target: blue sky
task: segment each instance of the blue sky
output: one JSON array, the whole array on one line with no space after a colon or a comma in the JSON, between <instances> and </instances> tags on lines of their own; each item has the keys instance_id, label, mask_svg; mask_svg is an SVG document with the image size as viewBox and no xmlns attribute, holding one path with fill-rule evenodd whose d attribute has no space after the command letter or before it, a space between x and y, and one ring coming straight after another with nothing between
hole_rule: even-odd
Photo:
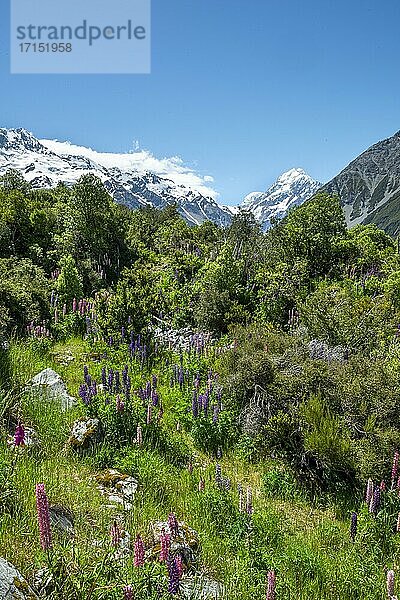
<instances>
[{"instance_id":1,"label":"blue sky","mask_svg":"<svg viewBox=\"0 0 400 600\"><path fill-rule=\"evenodd\" d=\"M373 143L400 130L400 2L394 0L152 0L152 75L9 75L8 0L2 0L0 8L0 126L28 128L39 138L57 138L103 151L123 152L132 149L134 139L159 158L177 155L203 175L212 175L222 203L238 203L249 191L266 189L281 172L298 165L321 181L328 181L353 158Z\"/></svg>"}]
</instances>

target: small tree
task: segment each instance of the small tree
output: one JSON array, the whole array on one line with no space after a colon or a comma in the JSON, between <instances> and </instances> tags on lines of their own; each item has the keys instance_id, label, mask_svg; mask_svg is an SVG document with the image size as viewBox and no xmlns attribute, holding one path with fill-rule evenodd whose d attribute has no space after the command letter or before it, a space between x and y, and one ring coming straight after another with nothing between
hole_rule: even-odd
<instances>
[{"instance_id":1,"label":"small tree","mask_svg":"<svg viewBox=\"0 0 400 600\"><path fill-rule=\"evenodd\" d=\"M60 262L61 271L56 283L56 289L60 297L60 301L62 304L72 302L74 298L78 298L82 297L83 291L81 278L75 264L73 256L69 255L62 258Z\"/></svg>"}]
</instances>

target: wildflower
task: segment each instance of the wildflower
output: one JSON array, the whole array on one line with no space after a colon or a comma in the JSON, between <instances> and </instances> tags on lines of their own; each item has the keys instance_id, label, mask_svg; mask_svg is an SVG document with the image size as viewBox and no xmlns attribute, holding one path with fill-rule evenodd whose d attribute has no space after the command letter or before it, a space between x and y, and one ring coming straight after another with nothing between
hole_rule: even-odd
<instances>
[{"instance_id":1,"label":"wildflower","mask_svg":"<svg viewBox=\"0 0 400 600\"><path fill-rule=\"evenodd\" d=\"M116 521L114 521L110 531L112 546L117 549L119 545L121 540L122 535L121 534L121 530L118 525Z\"/></svg>"},{"instance_id":2,"label":"wildflower","mask_svg":"<svg viewBox=\"0 0 400 600\"><path fill-rule=\"evenodd\" d=\"M204 479L201 478L199 481L199 483L198 488L199 492L203 492L205 489L205 483Z\"/></svg>"},{"instance_id":3,"label":"wildflower","mask_svg":"<svg viewBox=\"0 0 400 600\"><path fill-rule=\"evenodd\" d=\"M197 394L196 389L193 393L192 404L192 413L194 418L197 418L198 416L198 408L199 410L198 403Z\"/></svg>"},{"instance_id":4,"label":"wildflower","mask_svg":"<svg viewBox=\"0 0 400 600\"><path fill-rule=\"evenodd\" d=\"M152 405L149 403L147 407L147 417L146 421L147 425L150 425L152 416Z\"/></svg>"},{"instance_id":5,"label":"wildflower","mask_svg":"<svg viewBox=\"0 0 400 600\"><path fill-rule=\"evenodd\" d=\"M352 515L351 519L350 532L350 536L353 542L355 541L356 533L357 535L357 524L358 520L357 513L353 512Z\"/></svg>"},{"instance_id":6,"label":"wildflower","mask_svg":"<svg viewBox=\"0 0 400 600\"><path fill-rule=\"evenodd\" d=\"M142 445L143 443L143 439L142 428L139 424L137 427L137 436L136 440L138 445Z\"/></svg>"},{"instance_id":7,"label":"wildflower","mask_svg":"<svg viewBox=\"0 0 400 600\"><path fill-rule=\"evenodd\" d=\"M170 535L166 533L164 528L163 528L161 533L160 540L161 547L160 556L160 561L163 562L167 562L169 556L170 544L171 546L170 539Z\"/></svg>"},{"instance_id":8,"label":"wildflower","mask_svg":"<svg viewBox=\"0 0 400 600\"><path fill-rule=\"evenodd\" d=\"M135 567L139 567L143 565L144 563L144 559L145 555L144 546L142 539L140 535L137 535L134 547L134 565Z\"/></svg>"},{"instance_id":9,"label":"wildflower","mask_svg":"<svg viewBox=\"0 0 400 600\"><path fill-rule=\"evenodd\" d=\"M380 484L380 490L381 492L385 492L386 490L386 485L385 481L382 480Z\"/></svg>"},{"instance_id":10,"label":"wildflower","mask_svg":"<svg viewBox=\"0 0 400 600\"><path fill-rule=\"evenodd\" d=\"M42 483L36 485L36 505L38 520L40 535L40 542L43 550L48 551L52 546L52 539L50 521L49 505L47 496L45 490L45 485Z\"/></svg>"},{"instance_id":11,"label":"wildflower","mask_svg":"<svg viewBox=\"0 0 400 600\"><path fill-rule=\"evenodd\" d=\"M272 569L268 572L268 576L267 591L266 600L275 600L276 597L275 593L275 589L276 579L275 573Z\"/></svg>"},{"instance_id":12,"label":"wildflower","mask_svg":"<svg viewBox=\"0 0 400 600\"><path fill-rule=\"evenodd\" d=\"M182 577L184 568L182 558L180 554L178 554L175 559L176 563L176 567L178 572L179 579L183 578Z\"/></svg>"},{"instance_id":13,"label":"wildflower","mask_svg":"<svg viewBox=\"0 0 400 600\"><path fill-rule=\"evenodd\" d=\"M239 503L239 512L245 512L244 499L243 489L241 484L238 484Z\"/></svg>"},{"instance_id":14,"label":"wildflower","mask_svg":"<svg viewBox=\"0 0 400 600\"><path fill-rule=\"evenodd\" d=\"M118 412L122 413L124 410L124 403L121 398L120 395L117 395L116 400L116 408L117 412Z\"/></svg>"},{"instance_id":15,"label":"wildflower","mask_svg":"<svg viewBox=\"0 0 400 600\"><path fill-rule=\"evenodd\" d=\"M14 446L24 446L25 444L25 432L23 427L22 424L18 424L15 431L14 438Z\"/></svg>"},{"instance_id":16,"label":"wildflower","mask_svg":"<svg viewBox=\"0 0 400 600\"><path fill-rule=\"evenodd\" d=\"M378 486L374 491L373 495L371 499L369 508L369 512L375 515L376 515L379 509L380 505L380 489Z\"/></svg>"},{"instance_id":17,"label":"wildflower","mask_svg":"<svg viewBox=\"0 0 400 600\"><path fill-rule=\"evenodd\" d=\"M215 479L216 483L220 488L222 484L222 477L221 472L222 474L221 466L218 462L216 465L215 475Z\"/></svg>"},{"instance_id":18,"label":"wildflower","mask_svg":"<svg viewBox=\"0 0 400 600\"><path fill-rule=\"evenodd\" d=\"M190 460L188 464L188 470L189 474L192 474L193 472L193 464L191 460Z\"/></svg>"},{"instance_id":19,"label":"wildflower","mask_svg":"<svg viewBox=\"0 0 400 600\"><path fill-rule=\"evenodd\" d=\"M387 573L387 594L390 599L394 596L394 591L395 575L393 570L389 570Z\"/></svg>"},{"instance_id":20,"label":"wildflower","mask_svg":"<svg viewBox=\"0 0 400 600\"><path fill-rule=\"evenodd\" d=\"M396 527L396 532L399 533L400 531L400 513L399 511L398 515Z\"/></svg>"},{"instance_id":21,"label":"wildflower","mask_svg":"<svg viewBox=\"0 0 400 600\"><path fill-rule=\"evenodd\" d=\"M252 495L252 491L250 487L247 488L246 506L246 510L247 514L252 515L253 513Z\"/></svg>"},{"instance_id":22,"label":"wildflower","mask_svg":"<svg viewBox=\"0 0 400 600\"><path fill-rule=\"evenodd\" d=\"M133 587L130 585L126 585L128 586L124 586L123 593L124 591L124 600L134 600L133 593Z\"/></svg>"},{"instance_id":23,"label":"wildflower","mask_svg":"<svg viewBox=\"0 0 400 600\"><path fill-rule=\"evenodd\" d=\"M175 538L178 536L179 532L179 525L176 517L174 513L171 512L168 517L168 523L170 531L172 537Z\"/></svg>"},{"instance_id":24,"label":"wildflower","mask_svg":"<svg viewBox=\"0 0 400 600\"><path fill-rule=\"evenodd\" d=\"M394 454L393 460L392 471L391 476L392 486L393 488L398 475L399 453L397 450Z\"/></svg>"},{"instance_id":25,"label":"wildflower","mask_svg":"<svg viewBox=\"0 0 400 600\"><path fill-rule=\"evenodd\" d=\"M222 457L222 451L221 447L218 447L216 457L217 455L217 459L221 459Z\"/></svg>"},{"instance_id":26,"label":"wildflower","mask_svg":"<svg viewBox=\"0 0 400 600\"><path fill-rule=\"evenodd\" d=\"M169 581L168 586L168 592L171 594L179 594L179 585L180 579L179 572L179 568L177 564L177 559L170 557L167 565Z\"/></svg>"},{"instance_id":27,"label":"wildflower","mask_svg":"<svg viewBox=\"0 0 400 600\"><path fill-rule=\"evenodd\" d=\"M101 373L101 377L103 388L106 389L107 387L107 378L106 369L107 368L103 367Z\"/></svg>"},{"instance_id":28,"label":"wildflower","mask_svg":"<svg viewBox=\"0 0 400 600\"><path fill-rule=\"evenodd\" d=\"M373 495L374 489L374 484L371 478L369 478L367 484L365 500L367 505L369 506Z\"/></svg>"}]
</instances>

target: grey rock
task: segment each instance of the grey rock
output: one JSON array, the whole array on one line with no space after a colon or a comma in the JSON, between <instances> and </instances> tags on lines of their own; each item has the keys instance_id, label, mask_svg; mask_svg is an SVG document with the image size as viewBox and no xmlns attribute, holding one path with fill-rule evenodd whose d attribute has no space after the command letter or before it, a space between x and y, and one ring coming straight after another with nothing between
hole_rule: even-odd
<instances>
[{"instance_id":1,"label":"grey rock","mask_svg":"<svg viewBox=\"0 0 400 600\"><path fill-rule=\"evenodd\" d=\"M50 368L46 368L35 376L28 385L27 389L36 391L40 393L41 397L49 401L59 401L63 411L70 409L75 404L76 400L75 398L69 395L65 384L60 375Z\"/></svg>"},{"instance_id":2,"label":"grey rock","mask_svg":"<svg viewBox=\"0 0 400 600\"><path fill-rule=\"evenodd\" d=\"M3 558L0 558L0 600L37 600L38 597L17 569L13 565Z\"/></svg>"},{"instance_id":3,"label":"grey rock","mask_svg":"<svg viewBox=\"0 0 400 600\"><path fill-rule=\"evenodd\" d=\"M220 598L222 595L224 590L222 584L203 575L199 575L197 576L188 576L184 577L181 583L182 596L188 600L214 600Z\"/></svg>"},{"instance_id":4,"label":"grey rock","mask_svg":"<svg viewBox=\"0 0 400 600\"><path fill-rule=\"evenodd\" d=\"M79 419L73 423L71 433L67 443L71 447L78 450L85 450L89 449L103 440L103 433L101 428L99 419L95 418L88 418L84 417Z\"/></svg>"},{"instance_id":5,"label":"grey rock","mask_svg":"<svg viewBox=\"0 0 400 600\"><path fill-rule=\"evenodd\" d=\"M74 518L72 512L67 508L62 506L56 505L52 505L49 509L51 523L53 530L55 530L59 533L65 536L70 537L74 536Z\"/></svg>"},{"instance_id":6,"label":"grey rock","mask_svg":"<svg viewBox=\"0 0 400 600\"><path fill-rule=\"evenodd\" d=\"M324 341L316 339L312 339L308 344L309 354L310 358L316 360L323 360L328 362L337 361L342 363L346 361L348 357L349 350L346 348L341 346L337 346L331 347Z\"/></svg>"},{"instance_id":7,"label":"grey rock","mask_svg":"<svg viewBox=\"0 0 400 600\"><path fill-rule=\"evenodd\" d=\"M115 505L121 505L126 510L131 510L138 486L138 482L134 477L121 473L114 469L109 469L97 475L96 480L98 484L98 488L100 492L111 504L110 508L115 508Z\"/></svg>"}]
</instances>

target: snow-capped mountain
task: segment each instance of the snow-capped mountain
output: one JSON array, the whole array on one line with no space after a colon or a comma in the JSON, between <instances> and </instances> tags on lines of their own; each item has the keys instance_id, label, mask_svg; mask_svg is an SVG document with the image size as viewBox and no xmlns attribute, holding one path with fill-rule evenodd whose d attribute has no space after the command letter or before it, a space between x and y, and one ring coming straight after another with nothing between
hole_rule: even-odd
<instances>
[{"instance_id":1,"label":"snow-capped mountain","mask_svg":"<svg viewBox=\"0 0 400 600\"><path fill-rule=\"evenodd\" d=\"M271 219L274 218L280 219L284 217L290 208L298 206L314 195L321 186L321 184L313 179L301 168L294 168L282 174L270 188L265 192L252 192L246 196L240 207L251 212L262 225L265 231L271 226Z\"/></svg>"},{"instance_id":2,"label":"snow-capped mountain","mask_svg":"<svg viewBox=\"0 0 400 600\"><path fill-rule=\"evenodd\" d=\"M211 177L202 177L186 166L176 157L159 160L146 151L136 151L124 154L102 153L83 147L56 141L36 139L32 134L23 129L0 129L0 176L8 169L17 169L31 185L38 188L55 186L59 181L71 186L82 175L91 173L99 177L115 200L133 209L148 205L160 208L175 202L180 213L189 224L198 224L210 220L221 225L228 225L232 218L233 212L230 208L218 204L215 198L217 194L210 186Z\"/></svg>"}]
</instances>

